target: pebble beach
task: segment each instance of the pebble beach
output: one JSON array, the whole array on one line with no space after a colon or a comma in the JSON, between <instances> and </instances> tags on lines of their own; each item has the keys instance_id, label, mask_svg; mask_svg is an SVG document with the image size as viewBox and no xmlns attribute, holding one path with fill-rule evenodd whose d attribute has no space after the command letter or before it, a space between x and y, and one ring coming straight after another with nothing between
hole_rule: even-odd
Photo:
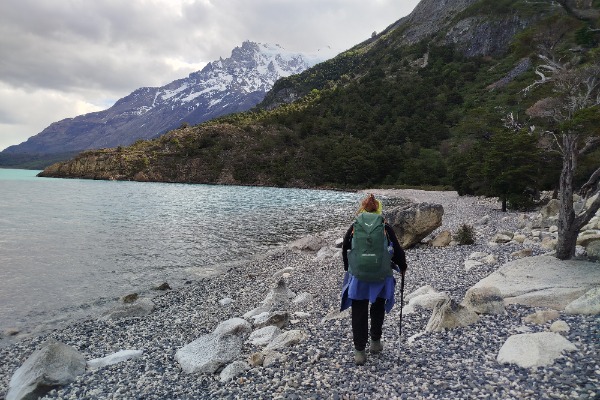
<instances>
[{"instance_id":1,"label":"pebble beach","mask_svg":"<svg viewBox=\"0 0 600 400\"><path fill-rule=\"evenodd\" d=\"M0 399L4 398L12 375L40 344L51 338L76 348L89 360L126 350L143 350L141 357L96 369L89 369L73 383L47 393L46 399L600 399L600 316L560 314L560 318L571 327L565 337L577 347L577 351L566 353L548 367L524 368L511 364L500 364L496 359L500 348L509 336L520 333L547 331L550 324L524 324L523 319L538 309L519 305L507 305L506 315L483 315L474 325L443 332L424 332L432 311L420 309L403 316L400 328L400 276L396 290L397 304L385 318L383 337L384 352L375 355L367 354L367 363L361 367L354 364L350 317L329 317L338 311L343 270L340 254L320 258L313 252L295 250L286 246L250 260L225 266L225 273L196 280L181 288L164 292L152 298L156 309L146 317L112 320L103 320L91 317L45 335L24 339L0 349ZM424 246L406 250L408 269L405 280L404 296L428 284L460 303L469 288L510 260L510 254L523 248L518 242L494 246L488 242L495 233L506 230L516 232L519 212L500 212L500 204L492 198L460 197L454 192L428 192L416 190L372 190L377 195L389 199L401 197L414 201L442 204L444 208L443 225L435 231L448 230L454 232L464 223L476 226L476 244L435 248ZM271 365L253 367L224 383L217 374L185 374L174 357L177 350L201 336L210 333L222 321L242 316L258 305L277 281L273 274L287 268L286 285L295 293L307 292L314 296L310 303L290 305L289 313L297 315L285 329L304 330L307 338L292 346L279 350L284 357ZM498 261L465 270L464 262L474 251L494 254ZM348 227L324 227L327 245L332 248ZM243 361L261 348L246 342L239 360ZM533 255L545 254L546 250L534 246ZM483 216L490 216L488 224L476 225ZM233 299L228 305L219 302L225 298Z\"/></svg>"}]
</instances>

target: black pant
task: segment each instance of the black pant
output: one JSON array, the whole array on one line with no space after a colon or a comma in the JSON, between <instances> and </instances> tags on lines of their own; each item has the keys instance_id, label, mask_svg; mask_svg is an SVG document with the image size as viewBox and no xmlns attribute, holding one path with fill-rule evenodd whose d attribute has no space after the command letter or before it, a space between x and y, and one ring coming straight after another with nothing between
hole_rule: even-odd
<instances>
[{"instance_id":1,"label":"black pant","mask_svg":"<svg viewBox=\"0 0 600 400\"><path fill-rule=\"evenodd\" d=\"M361 351L365 349L368 339L369 300L352 300L352 324L353 338L355 349ZM374 342L380 340L382 335L382 329L385 313L384 304L385 306L385 299L381 298L377 298L375 303L371 304L370 310L371 328L371 338Z\"/></svg>"}]
</instances>

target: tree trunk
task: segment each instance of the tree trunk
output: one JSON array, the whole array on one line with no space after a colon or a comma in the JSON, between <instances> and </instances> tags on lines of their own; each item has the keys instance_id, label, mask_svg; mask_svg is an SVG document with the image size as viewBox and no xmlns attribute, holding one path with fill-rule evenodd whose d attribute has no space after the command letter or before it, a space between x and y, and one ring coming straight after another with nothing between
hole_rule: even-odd
<instances>
[{"instance_id":1,"label":"tree trunk","mask_svg":"<svg viewBox=\"0 0 600 400\"><path fill-rule=\"evenodd\" d=\"M577 158L576 135L563 134L563 164L560 177L559 191L560 193L560 205L558 225L558 241L556 251L556 257L562 260L570 259L575 256L576 242L580 228L575 225L575 214L573 204L573 176L576 166Z\"/></svg>"},{"instance_id":2,"label":"tree trunk","mask_svg":"<svg viewBox=\"0 0 600 400\"><path fill-rule=\"evenodd\" d=\"M500 211L505 212L507 211L507 198L505 197L503 198L502 199L502 210Z\"/></svg>"}]
</instances>

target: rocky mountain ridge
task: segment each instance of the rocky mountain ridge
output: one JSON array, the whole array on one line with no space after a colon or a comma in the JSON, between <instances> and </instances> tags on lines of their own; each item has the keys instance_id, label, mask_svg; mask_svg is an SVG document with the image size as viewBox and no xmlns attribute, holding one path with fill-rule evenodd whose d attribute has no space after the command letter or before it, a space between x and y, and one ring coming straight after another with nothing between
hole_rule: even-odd
<instances>
[{"instance_id":1,"label":"rocky mountain ridge","mask_svg":"<svg viewBox=\"0 0 600 400\"><path fill-rule=\"evenodd\" d=\"M232 51L231 57L210 62L201 70L161 87L143 87L120 99L109 109L62 120L54 123L22 144L9 147L4 152L13 154L24 153L61 153L128 145L140 139L151 139L182 124L197 124L219 116L247 110L259 103L277 79L301 72L322 60L318 57L289 52L278 45L263 44L247 41Z\"/></svg>"}]
</instances>

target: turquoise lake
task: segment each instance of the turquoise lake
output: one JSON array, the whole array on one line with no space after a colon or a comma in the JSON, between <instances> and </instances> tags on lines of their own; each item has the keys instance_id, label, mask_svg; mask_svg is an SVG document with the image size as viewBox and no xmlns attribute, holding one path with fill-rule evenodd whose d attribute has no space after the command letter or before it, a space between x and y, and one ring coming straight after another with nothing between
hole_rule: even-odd
<instances>
[{"instance_id":1,"label":"turquoise lake","mask_svg":"<svg viewBox=\"0 0 600 400\"><path fill-rule=\"evenodd\" d=\"M196 278L203 268L211 268L254 257L276 247L308 234L351 223L360 195L352 193L334 191L227 186L128 182L41 178L35 176L38 171L0 169L0 331L11 328L36 331L87 315L129 293L147 291L154 285L164 282L176 287Z\"/></svg>"}]
</instances>

